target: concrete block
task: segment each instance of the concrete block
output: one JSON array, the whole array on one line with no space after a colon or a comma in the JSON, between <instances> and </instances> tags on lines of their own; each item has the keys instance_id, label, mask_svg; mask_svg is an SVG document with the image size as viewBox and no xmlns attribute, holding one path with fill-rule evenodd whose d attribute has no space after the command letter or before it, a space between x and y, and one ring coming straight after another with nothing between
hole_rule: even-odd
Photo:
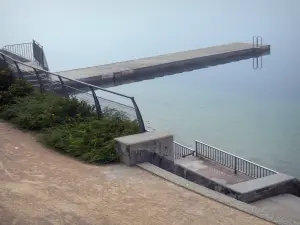
<instances>
[{"instance_id":1,"label":"concrete block","mask_svg":"<svg viewBox=\"0 0 300 225\"><path fill-rule=\"evenodd\" d=\"M169 170L174 170L173 165L174 160L173 139L173 135L168 133L155 131L152 131L139 134L121 137L115 139L116 143L116 150L120 157L121 161L128 165L134 165L138 163L147 162L151 162L156 165L161 165L161 161L165 160L163 164Z\"/></svg>"}]
</instances>

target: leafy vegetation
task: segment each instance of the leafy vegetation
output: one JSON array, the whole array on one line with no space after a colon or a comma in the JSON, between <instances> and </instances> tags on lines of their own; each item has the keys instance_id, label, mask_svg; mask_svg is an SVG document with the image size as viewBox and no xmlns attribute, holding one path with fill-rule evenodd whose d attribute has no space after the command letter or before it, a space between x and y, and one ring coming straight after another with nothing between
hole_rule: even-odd
<instances>
[{"instance_id":1,"label":"leafy vegetation","mask_svg":"<svg viewBox=\"0 0 300 225\"><path fill-rule=\"evenodd\" d=\"M124 121L113 118L103 118L98 120L94 119L89 120L78 123L72 123L55 127L47 130L42 134L42 139L45 144L54 148L64 153L88 162L107 163L116 161L118 157L114 149L114 138L116 137L138 133L138 127L133 123L129 121Z\"/></svg>"},{"instance_id":2,"label":"leafy vegetation","mask_svg":"<svg viewBox=\"0 0 300 225\"><path fill-rule=\"evenodd\" d=\"M118 160L114 145L114 138L121 136L138 133L138 126L136 122L129 120L127 116L122 113L115 110L105 109L103 117L98 118L93 106L91 106L87 103L74 98L64 98L54 94L48 93L40 93L24 80L18 79L14 79L11 72L7 69L2 69L0 72L0 118L13 123L23 129L35 131L40 133L41 141L47 145L61 152L72 156L84 161L96 163L104 163L113 162Z\"/></svg>"}]
</instances>

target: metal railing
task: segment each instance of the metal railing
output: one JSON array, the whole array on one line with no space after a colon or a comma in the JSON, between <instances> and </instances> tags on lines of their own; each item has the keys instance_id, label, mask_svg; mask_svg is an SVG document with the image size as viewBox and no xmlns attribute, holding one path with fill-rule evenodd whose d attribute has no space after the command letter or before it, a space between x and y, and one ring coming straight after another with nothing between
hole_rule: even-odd
<instances>
[{"instance_id":1,"label":"metal railing","mask_svg":"<svg viewBox=\"0 0 300 225\"><path fill-rule=\"evenodd\" d=\"M87 83L62 76L58 74L52 73L36 66L29 65L14 59L11 57L1 52L0 53L1 57L20 78L33 82L37 83L32 85L39 88L42 93L48 91L61 94L66 97L72 96L82 100L86 101L95 106L95 109L98 116L104 116L108 114L111 115L111 114L124 116L128 119L137 121L139 128L140 132L146 132L142 116L134 98L134 97L129 96L112 91L93 85ZM97 96L101 93L110 94L114 97L118 97L122 100L127 100L133 105L128 105L120 102ZM76 88L79 84L89 91Z\"/></svg>"},{"instance_id":2,"label":"metal railing","mask_svg":"<svg viewBox=\"0 0 300 225\"><path fill-rule=\"evenodd\" d=\"M262 45L263 40L262 42L262 37L260 36L253 36L253 48L258 48L262 46L263 44Z\"/></svg>"},{"instance_id":3,"label":"metal railing","mask_svg":"<svg viewBox=\"0 0 300 225\"><path fill-rule=\"evenodd\" d=\"M179 143L174 141L174 158L175 160L186 157L187 156L191 155L195 155L195 150L192 149Z\"/></svg>"},{"instance_id":4,"label":"metal railing","mask_svg":"<svg viewBox=\"0 0 300 225\"><path fill-rule=\"evenodd\" d=\"M233 170L234 170L235 174L238 172L240 172L254 178L259 178L267 176L274 174L278 173L277 172L268 168L262 166L255 163L234 155L204 143L196 140L195 142L196 152L196 156L200 156L216 162L220 164Z\"/></svg>"},{"instance_id":5,"label":"metal railing","mask_svg":"<svg viewBox=\"0 0 300 225\"><path fill-rule=\"evenodd\" d=\"M23 58L36 63L46 70L49 70L48 65L43 49L43 47L34 40L33 41L33 42L28 43L24 43L11 45L7 45L2 48L2 49L12 53Z\"/></svg>"}]
</instances>

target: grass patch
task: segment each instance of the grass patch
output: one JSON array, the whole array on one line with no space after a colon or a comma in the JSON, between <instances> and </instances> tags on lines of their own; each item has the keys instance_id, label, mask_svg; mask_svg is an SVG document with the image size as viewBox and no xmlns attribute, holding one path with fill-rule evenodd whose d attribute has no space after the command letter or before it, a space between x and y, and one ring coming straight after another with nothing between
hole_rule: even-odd
<instances>
[{"instance_id":1,"label":"grass patch","mask_svg":"<svg viewBox=\"0 0 300 225\"><path fill-rule=\"evenodd\" d=\"M10 79L11 73L6 70L0 70L0 87L4 87L0 89L0 119L11 122L18 127L30 131L34 131L39 134L41 142L50 147L60 152L90 163L108 163L118 161L118 157L115 149L114 138L126 135L139 133L138 125L136 121L130 121L126 115L116 110L106 109L103 117L98 118L93 106L91 106L87 103L74 98L66 98L50 93L40 93L34 89L30 84L23 80ZM1 74L1 71L5 71L5 75Z\"/></svg>"}]
</instances>

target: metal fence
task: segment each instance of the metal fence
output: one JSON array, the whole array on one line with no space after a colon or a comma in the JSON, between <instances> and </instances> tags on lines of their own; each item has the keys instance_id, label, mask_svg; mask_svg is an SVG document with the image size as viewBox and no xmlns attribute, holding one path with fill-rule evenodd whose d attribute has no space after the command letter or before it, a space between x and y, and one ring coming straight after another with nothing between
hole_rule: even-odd
<instances>
[{"instance_id":1,"label":"metal fence","mask_svg":"<svg viewBox=\"0 0 300 225\"><path fill-rule=\"evenodd\" d=\"M121 116L125 119L135 120L139 126L140 132L146 132L142 116L134 97L129 96L105 89L80 81L61 76L57 74L47 71L37 66L33 66L19 61L7 55L0 51L0 56L20 78L28 80L34 86L40 89L41 92L52 92L57 93L66 97L74 97L85 101L93 105L98 116L115 115ZM118 97L121 100L127 100L128 104L126 104L106 98L97 96L103 94L109 94L114 97ZM79 86L83 87L83 89L76 88Z\"/></svg>"},{"instance_id":2,"label":"metal fence","mask_svg":"<svg viewBox=\"0 0 300 225\"><path fill-rule=\"evenodd\" d=\"M32 41L34 42L18 44L11 45L7 45L2 48L2 49L12 53L16 55L26 59L29 61L31 61L37 63L37 65L41 66L43 69L48 71L49 70L48 65L43 49L43 47L34 40Z\"/></svg>"},{"instance_id":3,"label":"metal fence","mask_svg":"<svg viewBox=\"0 0 300 225\"><path fill-rule=\"evenodd\" d=\"M193 155L195 154L195 150L192 149L179 143L174 141L174 158L175 160L186 157L186 156Z\"/></svg>"},{"instance_id":4,"label":"metal fence","mask_svg":"<svg viewBox=\"0 0 300 225\"><path fill-rule=\"evenodd\" d=\"M254 178L259 178L278 173L275 171L267 168L242 158L229 153L214 147L201 142L196 140L195 142L196 152L196 156L200 156L216 162L224 166L234 170L235 173L240 172Z\"/></svg>"}]
</instances>

